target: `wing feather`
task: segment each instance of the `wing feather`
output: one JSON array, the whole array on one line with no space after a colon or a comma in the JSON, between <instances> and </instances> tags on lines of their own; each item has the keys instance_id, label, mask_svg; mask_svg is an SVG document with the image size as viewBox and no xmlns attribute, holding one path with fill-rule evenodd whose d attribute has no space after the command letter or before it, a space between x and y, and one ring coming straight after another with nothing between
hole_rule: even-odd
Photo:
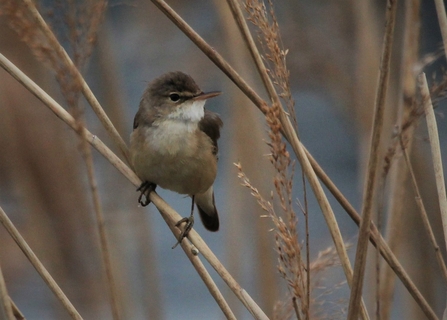
<instances>
[{"instance_id":1,"label":"wing feather","mask_svg":"<svg viewBox=\"0 0 447 320\"><path fill-rule=\"evenodd\" d=\"M199 129L203 132L210 138L212 142L214 147L213 154L217 154L218 150L218 146L217 141L220 137L220 128L224 125L218 114L212 112L206 109L204 116L199 122Z\"/></svg>"}]
</instances>

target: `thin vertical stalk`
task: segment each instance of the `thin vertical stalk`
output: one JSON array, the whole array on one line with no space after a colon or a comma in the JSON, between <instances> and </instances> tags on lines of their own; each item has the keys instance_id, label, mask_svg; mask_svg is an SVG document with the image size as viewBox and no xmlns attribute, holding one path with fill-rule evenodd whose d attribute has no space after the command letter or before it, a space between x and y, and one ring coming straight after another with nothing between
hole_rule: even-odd
<instances>
[{"instance_id":1,"label":"thin vertical stalk","mask_svg":"<svg viewBox=\"0 0 447 320\"><path fill-rule=\"evenodd\" d=\"M424 100L424 106L432 154L433 164L434 169L439 203L445 242L447 247L447 200L444 177L440 145L438 132L435 115L425 74L423 73L418 77L421 84L422 95ZM443 261L441 256L441 260Z\"/></svg>"},{"instance_id":2,"label":"thin vertical stalk","mask_svg":"<svg viewBox=\"0 0 447 320\"><path fill-rule=\"evenodd\" d=\"M114 276L111 258L110 248L106 232L104 216L97 186L97 182L94 171L93 159L90 145L89 145L85 135L85 131L81 128L80 132L83 146L83 154L87 169L87 173L91 191L99 237L100 243L99 242L102 259L106 274L106 282L108 287L109 295L113 318L115 320L121 319L118 301L118 295L117 288Z\"/></svg>"},{"instance_id":3,"label":"thin vertical stalk","mask_svg":"<svg viewBox=\"0 0 447 320\"><path fill-rule=\"evenodd\" d=\"M435 177L438 195L441 216L444 235L444 239L447 245L447 202L444 178L438 131L429 89L428 86L425 74L421 74L419 78L422 83L422 94L425 100L425 111L430 141L433 162L435 173ZM443 39L445 53L447 58L447 19L445 11L445 7L443 1L435 1L440 26ZM443 319L447 319L447 306L444 311ZM437 254L442 255L438 248ZM441 261L444 261L441 256Z\"/></svg>"},{"instance_id":4,"label":"thin vertical stalk","mask_svg":"<svg viewBox=\"0 0 447 320\"><path fill-rule=\"evenodd\" d=\"M418 58L420 27L420 12L421 0L411 0L405 2L404 33L404 37L401 53L400 79L399 98L398 107L396 111L397 125L401 128L404 123L407 123L413 109L413 101L415 100L416 84L416 79L414 75L414 66L417 62ZM390 183L389 204L387 218L386 239L392 251L397 253L404 241L402 237L405 233L401 226L404 212L409 208L409 203L405 198L408 194L407 182L408 176L408 166L404 165L405 160L401 157L397 157L389 160L392 164L390 170ZM382 301L381 319L388 320L391 315L396 278L392 269L388 268L384 268L381 276L382 284L380 292L380 298ZM406 143L406 150L409 155L411 154L414 131L414 126L412 126L400 134Z\"/></svg>"},{"instance_id":5,"label":"thin vertical stalk","mask_svg":"<svg viewBox=\"0 0 447 320\"><path fill-rule=\"evenodd\" d=\"M306 236L305 234L306 258L306 271L307 269L306 276L306 303L308 307L306 311L307 311L306 316L306 320L310 320L310 302L311 304L310 295L311 288L310 263L310 245L309 222L309 216L307 192L306 184L304 175L302 175L303 184L304 202L304 210L305 226L305 230Z\"/></svg>"},{"instance_id":6,"label":"thin vertical stalk","mask_svg":"<svg viewBox=\"0 0 447 320\"><path fill-rule=\"evenodd\" d=\"M370 154L364 191L364 195L362 213L362 220L360 224L354 269L353 284L351 288L348 316L348 320L357 320L360 309L360 306L368 246L370 229L370 225L375 197L375 193L377 173L379 167L380 145L381 135L383 124L383 120L388 83L394 30L397 8L397 0L389 0L387 5L385 35L384 36L378 87L376 95L374 120L372 137Z\"/></svg>"}]
</instances>

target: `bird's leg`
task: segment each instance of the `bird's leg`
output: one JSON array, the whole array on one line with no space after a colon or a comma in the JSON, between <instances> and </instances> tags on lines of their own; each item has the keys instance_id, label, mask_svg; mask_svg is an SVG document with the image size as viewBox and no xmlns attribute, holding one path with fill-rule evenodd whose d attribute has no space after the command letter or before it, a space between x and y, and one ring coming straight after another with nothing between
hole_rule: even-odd
<instances>
[{"instance_id":1,"label":"bird's leg","mask_svg":"<svg viewBox=\"0 0 447 320\"><path fill-rule=\"evenodd\" d=\"M150 202L149 196L150 192L155 191L156 185L156 184L146 181L145 181L137 188L139 189L135 190L140 192L140 195L138 199L138 202L144 207L150 204L151 200ZM145 198L145 200L144 202L142 198L144 194Z\"/></svg>"},{"instance_id":2,"label":"bird's leg","mask_svg":"<svg viewBox=\"0 0 447 320\"><path fill-rule=\"evenodd\" d=\"M184 222L186 222L185 228L184 229L179 236L177 243L171 248L173 249L179 244L180 244L183 239L188 235L194 224L194 215L193 217L194 209L194 203L195 205L194 199L194 195L192 195L191 213L189 217L182 218L182 219L177 222L175 226L177 227Z\"/></svg>"}]
</instances>

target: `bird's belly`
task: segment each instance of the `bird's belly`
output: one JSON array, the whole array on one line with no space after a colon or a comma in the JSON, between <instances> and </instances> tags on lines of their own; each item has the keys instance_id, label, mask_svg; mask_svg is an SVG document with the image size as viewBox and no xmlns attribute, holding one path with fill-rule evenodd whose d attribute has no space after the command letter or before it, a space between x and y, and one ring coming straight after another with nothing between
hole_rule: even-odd
<instances>
[{"instance_id":1,"label":"bird's belly","mask_svg":"<svg viewBox=\"0 0 447 320\"><path fill-rule=\"evenodd\" d=\"M186 130L176 130L176 128L171 126L165 130L165 128L159 127L146 129L144 140L140 134L142 133L133 132L131 139L131 150L132 160L136 173L142 180L152 182L165 189L169 189L178 193L191 195L205 192L213 184L217 171L217 161L215 155L212 154L212 147L210 139L202 132Z\"/></svg>"}]
</instances>

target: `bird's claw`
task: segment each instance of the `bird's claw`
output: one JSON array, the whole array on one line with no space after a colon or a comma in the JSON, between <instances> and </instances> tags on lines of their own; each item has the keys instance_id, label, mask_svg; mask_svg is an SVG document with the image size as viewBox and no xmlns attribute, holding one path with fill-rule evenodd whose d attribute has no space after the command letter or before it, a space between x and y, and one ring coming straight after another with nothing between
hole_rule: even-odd
<instances>
[{"instance_id":1,"label":"bird's claw","mask_svg":"<svg viewBox=\"0 0 447 320\"><path fill-rule=\"evenodd\" d=\"M140 192L140 196L138 198L138 203L142 206L144 207L150 204L151 202L149 196L150 192L155 191L156 185L153 183L146 181L145 181L137 188L139 189L135 190ZM143 194L145 197L145 201L143 201Z\"/></svg>"},{"instance_id":2,"label":"bird's claw","mask_svg":"<svg viewBox=\"0 0 447 320\"><path fill-rule=\"evenodd\" d=\"M185 222L186 223L185 227L179 236L177 243L171 248L174 249L179 244L180 244L185 237L187 237L194 224L194 218L192 214L191 216L183 218L176 223L175 226L178 227L183 223Z\"/></svg>"}]
</instances>

